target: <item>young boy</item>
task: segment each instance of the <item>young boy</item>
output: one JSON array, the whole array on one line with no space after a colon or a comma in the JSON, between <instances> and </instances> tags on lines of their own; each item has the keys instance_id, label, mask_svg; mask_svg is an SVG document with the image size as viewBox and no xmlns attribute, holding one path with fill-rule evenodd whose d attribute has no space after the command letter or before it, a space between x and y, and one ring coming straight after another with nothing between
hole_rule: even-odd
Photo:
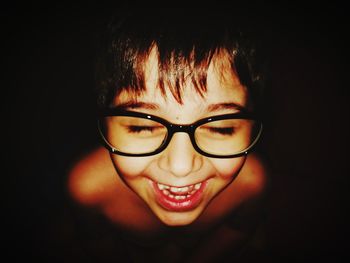
<instances>
[{"instance_id":1,"label":"young boy","mask_svg":"<svg viewBox=\"0 0 350 263\"><path fill-rule=\"evenodd\" d=\"M267 174L265 166L257 154L250 152L262 133L262 124L259 114L261 89L263 81L254 47L236 22L223 16L205 15L198 17L188 13L145 12L128 16L110 25L98 68L99 110L98 126L104 146L93 151L80 160L72 169L69 176L69 192L76 203L100 214L115 231L110 233L117 241L115 250L116 258L144 262L149 260L175 262L210 262L222 259L228 255L233 259L247 247L261 219L262 201L267 185Z\"/></svg>"}]
</instances>

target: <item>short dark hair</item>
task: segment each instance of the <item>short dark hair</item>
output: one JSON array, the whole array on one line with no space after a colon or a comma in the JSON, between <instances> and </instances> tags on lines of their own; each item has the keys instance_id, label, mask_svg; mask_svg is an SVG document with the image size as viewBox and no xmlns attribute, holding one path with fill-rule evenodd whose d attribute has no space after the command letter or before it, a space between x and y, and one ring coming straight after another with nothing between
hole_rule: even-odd
<instances>
[{"instance_id":1,"label":"short dark hair","mask_svg":"<svg viewBox=\"0 0 350 263\"><path fill-rule=\"evenodd\" d=\"M221 51L227 53L234 69L237 73L241 83L248 88L249 94L255 107L258 107L265 81L264 74L264 63L257 52L257 40L251 27L247 27L247 23L233 14L229 15L205 12L196 13L192 10L156 10L144 12L135 12L114 18L109 24L100 44L96 74L98 98L97 102L99 107L108 107L121 91L126 90L138 96L145 90L143 65L153 47L157 48L159 64L159 89L165 94L165 82L178 103L182 103L182 84L185 79L183 68L191 68L190 77L196 90L201 94L206 91L206 76L209 65L214 55ZM169 77L169 73L173 73L171 81Z\"/></svg>"}]
</instances>

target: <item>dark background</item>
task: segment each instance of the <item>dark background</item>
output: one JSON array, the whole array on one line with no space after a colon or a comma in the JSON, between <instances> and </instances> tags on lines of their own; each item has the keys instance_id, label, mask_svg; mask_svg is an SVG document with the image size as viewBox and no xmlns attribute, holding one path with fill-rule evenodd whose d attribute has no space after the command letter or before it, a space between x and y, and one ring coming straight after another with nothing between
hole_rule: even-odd
<instances>
[{"instance_id":1,"label":"dark background","mask_svg":"<svg viewBox=\"0 0 350 263\"><path fill-rule=\"evenodd\" d=\"M67 170L82 154L97 145L94 115L94 63L96 34L114 7L88 5L80 6L18 6L14 4L1 10L1 35L3 70L1 94L2 126L2 181L2 238L5 245L4 250L13 258L33 259L45 262L67 262L85 260L84 253L79 247L79 239L72 224L65 186ZM263 144L266 148L266 157L271 164L272 178L271 190L268 199L266 224L268 251L282 261L303 262L307 260L340 258L347 254L349 231L347 216L349 198L348 145L349 125L347 49L345 38L347 32L345 7L340 5L318 6L253 6L244 10L249 11L253 22L263 25L271 54L271 77L266 105L270 117L267 121Z\"/></svg>"}]
</instances>

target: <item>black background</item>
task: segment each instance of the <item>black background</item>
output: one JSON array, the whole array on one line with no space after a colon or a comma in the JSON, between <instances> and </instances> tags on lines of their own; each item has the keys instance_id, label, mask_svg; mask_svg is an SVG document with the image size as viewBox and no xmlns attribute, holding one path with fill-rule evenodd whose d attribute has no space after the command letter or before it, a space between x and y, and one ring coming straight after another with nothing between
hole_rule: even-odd
<instances>
[{"instance_id":1,"label":"black background","mask_svg":"<svg viewBox=\"0 0 350 263\"><path fill-rule=\"evenodd\" d=\"M4 63L1 93L2 127L2 184L3 202L2 211L4 250L13 258L33 259L46 262L65 262L86 260L80 250L70 218L65 185L66 181L66 172L74 161L97 144L94 114L94 63L96 34L103 24L104 18L111 14L114 7L88 5L80 6L20 6L12 5L1 10L1 56ZM318 259L336 259L346 255L349 230L346 216L349 202L348 185L348 144L349 126L347 48L345 37L347 33L345 7L340 5L324 6L319 4L311 6L252 6L243 11L253 12L253 22L263 23L264 35L270 44L271 58L271 77L266 107L271 117L266 125L264 144L266 148L266 157L271 163L272 183L268 201L268 214L266 223L268 251L284 262L288 260L295 262Z\"/></svg>"}]
</instances>

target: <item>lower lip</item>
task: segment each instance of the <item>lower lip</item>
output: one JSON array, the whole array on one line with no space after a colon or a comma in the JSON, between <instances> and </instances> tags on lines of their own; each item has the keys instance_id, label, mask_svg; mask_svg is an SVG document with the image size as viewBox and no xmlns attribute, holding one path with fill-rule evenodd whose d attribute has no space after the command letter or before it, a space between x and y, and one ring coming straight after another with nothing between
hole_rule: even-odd
<instances>
[{"instance_id":1,"label":"lower lip","mask_svg":"<svg viewBox=\"0 0 350 263\"><path fill-rule=\"evenodd\" d=\"M193 194L189 197L185 199L181 200L177 200L166 195L158 188L157 183L153 182L153 187L155 191L156 200L161 206L167 210L176 212L187 211L191 210L197 207L201 201L205 189L207 185L207 181L203 181L200 188Z\"/></svg>"}]
</instances>

